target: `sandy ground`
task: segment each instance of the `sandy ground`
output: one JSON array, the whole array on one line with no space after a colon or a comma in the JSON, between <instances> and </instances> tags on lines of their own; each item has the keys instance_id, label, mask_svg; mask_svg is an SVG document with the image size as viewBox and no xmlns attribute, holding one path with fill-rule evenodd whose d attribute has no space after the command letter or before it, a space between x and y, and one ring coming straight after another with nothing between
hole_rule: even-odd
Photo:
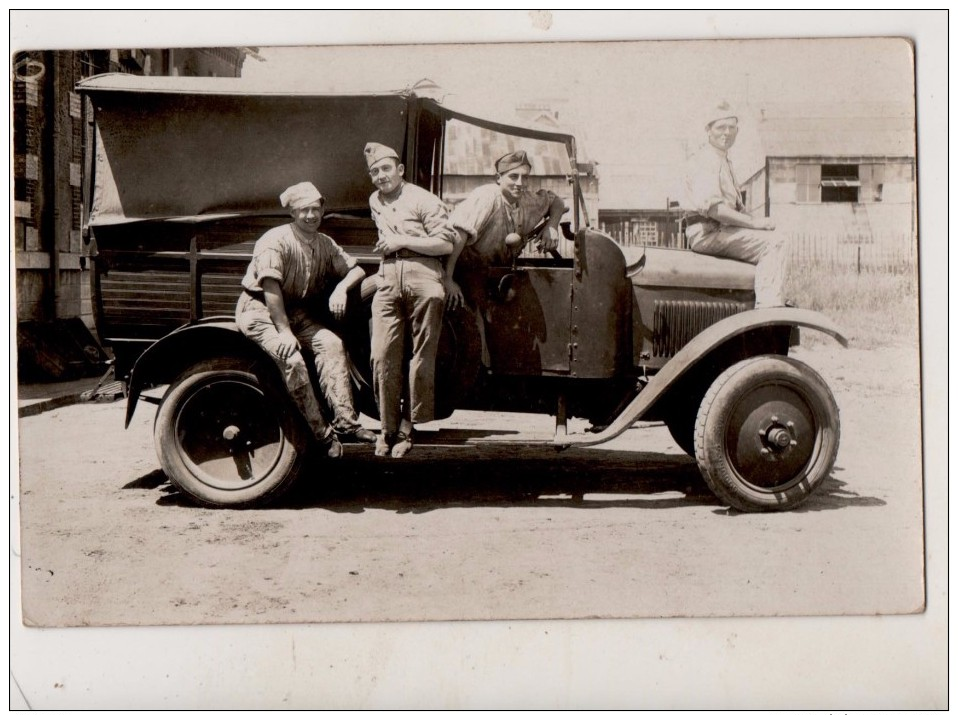
<instances>
[{"instance_id":1,"label":"sandy ground","mask_svg":"<svg viewBox=\"0 0 958 715\"><path fill-rule=\"evenodd\" d=\"M726 509L706 488L693 461L677 448L663 425L635 427L609 444L557 454L548 445L505 445L493 438L545 438L553 428L549 417L463 412L435 426L443 431L466 430L480 442L457 446L417 446L406 461L375 460L368 446L350 446L337 473L307 473L281 504L247 512L194 507L173 489L159 469L152 442L153 406L141 404L128 431L123 429L124 403L76 405L20 420L20 544L24 622L31 625L164 624L509 619L727 615L860 614L915 612L923 608L922 485L917 354L913 346L864 351L817 345L794 353L820 371L833 389L842 415L842 443L834 473L805 505L789 513L748 515Z\"/></svg>"}]
</instances>

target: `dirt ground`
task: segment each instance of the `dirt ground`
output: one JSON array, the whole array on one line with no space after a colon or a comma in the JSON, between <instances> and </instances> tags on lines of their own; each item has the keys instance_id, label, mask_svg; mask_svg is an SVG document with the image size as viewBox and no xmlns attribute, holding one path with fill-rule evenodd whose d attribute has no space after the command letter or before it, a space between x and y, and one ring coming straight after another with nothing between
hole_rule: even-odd
<instances>
[{"instance_id":1,"label":"dirt ground","mask_svg":"<svg viewBox=\"0 0 958 715\"><path fill-rule=\"evenodd\" d=\"M373 458L370 446L349 445L336 473L305 473L289 496L270 508L246 511L202 509L181 498L159 469L151 438L155 408L142 402L128 431L123 429L124 403L78 405L19 420L21 541L23 621L31 625L195 624L738 615L865 614L914 612L923 609L922 487L918 355L913 346L866 350L817 345L793 353L820 371L835 393L843 419L841 447L834 473L805 505L788 513L749 515L726 509L704 486L695 464L672 441L664 425L636 426L606 445L557 453L547 444L515 445L500 440L548 439L552 419L511 414L464 412L435 425L444 437L468 433L470 444L418 445L403 462Z\"/></svg>"}]
</instances>

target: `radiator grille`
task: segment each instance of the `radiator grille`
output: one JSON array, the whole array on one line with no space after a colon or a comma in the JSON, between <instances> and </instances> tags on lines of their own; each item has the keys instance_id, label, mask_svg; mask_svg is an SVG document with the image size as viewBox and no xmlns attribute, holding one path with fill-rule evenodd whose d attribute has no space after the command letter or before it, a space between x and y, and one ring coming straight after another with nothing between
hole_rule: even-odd
<instances>
[{"instance_id":1,"label":"radiator grille","mask_svg":"<svg viewBox=\"0 0 958 715\"><path fill-rule=\"evenodd\" d=\"M746 310L747 306L740 303L729 301L661 300L654 301L652 342L653 346L653 357L670 357L674 355L695 336L706 328L727 317Z\"/></svg>"}]
</instances>

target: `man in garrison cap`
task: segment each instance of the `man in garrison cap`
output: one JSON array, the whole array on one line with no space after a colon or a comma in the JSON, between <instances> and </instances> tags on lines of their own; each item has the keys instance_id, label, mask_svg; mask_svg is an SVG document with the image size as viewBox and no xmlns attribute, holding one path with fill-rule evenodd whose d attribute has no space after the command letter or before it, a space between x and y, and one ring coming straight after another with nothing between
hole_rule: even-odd
<instances>
[{"instance_id":1,"label":"man in garrison cap","mask_svg":"<svg viewBox=\"0 0 958 715\"><path fill-rule=\"evenodd\" d=\"M433 420L435 403L435 364L444 309L444 268L441 259L451 252L458 239L443 202L435 195L403 179L404 167L394 149L372 141L363 148L370 180L377 189L369 198L370 213L376 224L378 239L374 250L382 254L377 289L372 302L372 336L371 355L374 389L382 425L374 453L379 456L403 457L412 449L415 438L415 425Z\"/></svg>"},{"instance_id":2,"label":"man in garrison cap","mask_svg":"<svg viewBox=\"0 0 958 715\"><path fill-rule=\"evenodd\" d=\"M787 248L784 237L776 232L774 222L768 217L747 214L727 153L737 138L739 126L737 112L726 102L721 102L705 115L703 124L708 141L688 162L686 174L686 194L687 208L694 212L687 223L686 235L692 250L699 253L729 258L755 264L755 308L785 306L784 283Z\"/></svg>"},{"instance_id":3,"label":"man in garrison cap","mask_svg":"<svg viewBox=\"0 0 958 715\"><path fill-rule=\"evenodd\" d=\"M240 331L264 348L279 366L291 395L320 443L323 453L334 458L342 455L341 441L375 442L375 434L361 427L354 404L348 359L342 341L328 324L345 316L348 291L366 276L358 263L329 237L319 231L323 216L325 199L311 182L301 182L286 189L280 196L281 205L289 210L293 222L270 229L255 243L252 260L242 281L243 289L236 308L236 321ZM312 386L302 351L303 347L312 350L320 392L333 417L332 424L328 424ZM313 299L319 297L327 304L318 311Z\"/></svg>"},{"instance_id":4,"label":"man in garrison cap","mask_svg":"<svg viewBox=\"0 0 958 715\"><path fill-rule=\"evenodd\" d=\"M466 271L470 266L509 265L522 249L531 231L546 217L547 224L538 240L538 248L543 253L555 249L558 244L560 219L566 210L565 202L551 191L543 190L532 192L527 190L528 178L533 168L526 151L520 150L503 155L495 163L495 183L481 186L471 192L452 212L452 221L460 236L460 245L447 260L447 307L454 309L463 304L463 293L453 277L458 261Z\"/></svg>"}]
</instances>

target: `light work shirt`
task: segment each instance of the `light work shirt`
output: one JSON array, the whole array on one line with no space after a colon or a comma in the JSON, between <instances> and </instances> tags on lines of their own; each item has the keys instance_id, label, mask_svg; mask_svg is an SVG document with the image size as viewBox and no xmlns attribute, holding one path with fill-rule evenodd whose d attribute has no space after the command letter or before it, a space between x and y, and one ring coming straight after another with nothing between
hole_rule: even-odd
<instances>
[{"instance_id":1,"label":"light work shirt","mask_svg":"<svg viewBox=\"0 0 958 715\"><path fill-rule=\"evenodd\" d=\"M253 257L242 282L244 288L254 293L263 293L262 282L264 278L274 278L280 285L284 299L303 300L314 294L323 292L330 280L337 283L357 264L356 259L348 254L330 237L321 233L309 235L302 232L293 224L287 224L268 230L255 244Z\"/></svg>"}]
</instances>

